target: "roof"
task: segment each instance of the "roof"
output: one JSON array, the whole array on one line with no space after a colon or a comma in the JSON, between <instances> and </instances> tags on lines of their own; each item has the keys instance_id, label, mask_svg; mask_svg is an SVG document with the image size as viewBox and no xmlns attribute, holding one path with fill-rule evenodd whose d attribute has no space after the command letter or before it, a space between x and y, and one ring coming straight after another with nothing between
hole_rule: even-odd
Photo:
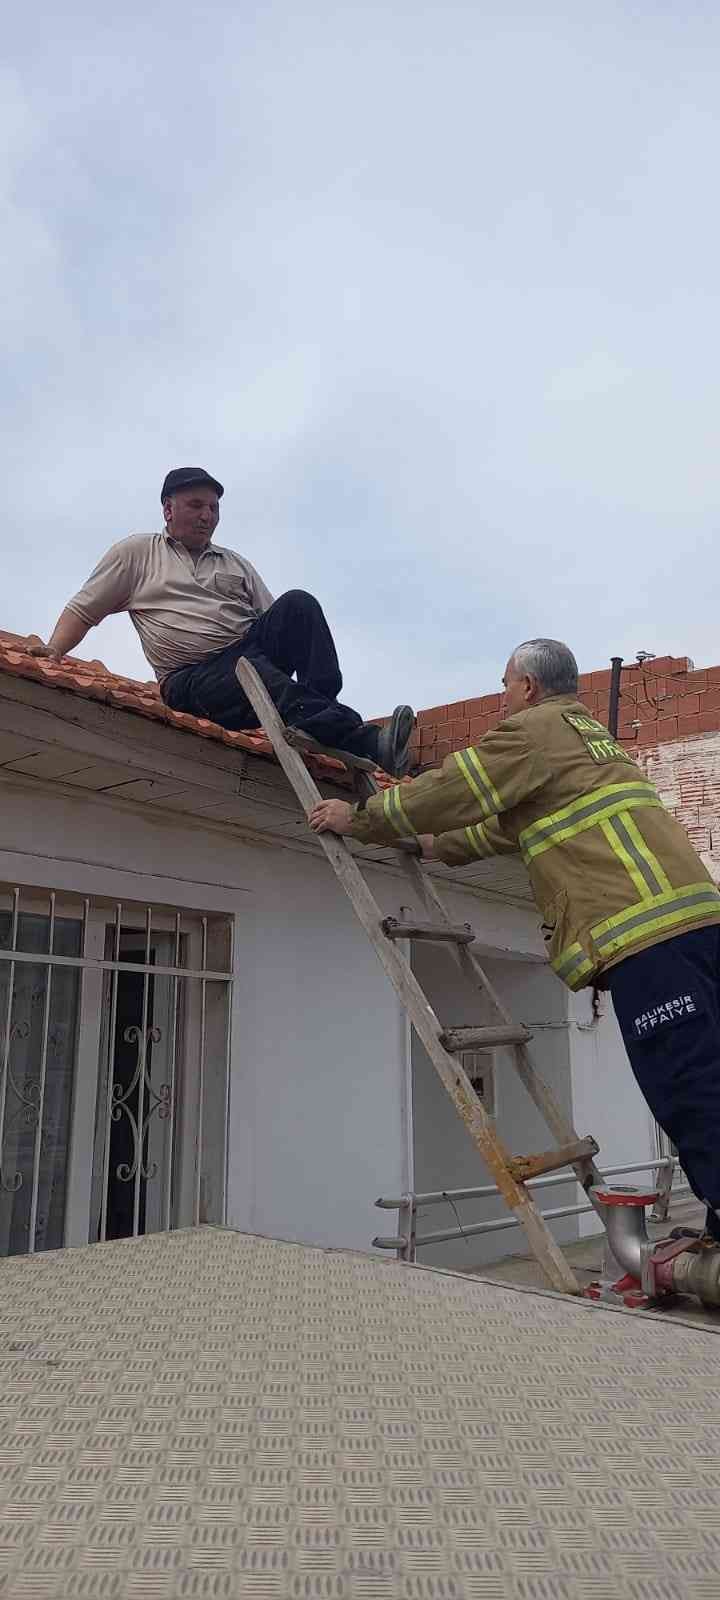
<instances>
[{"instance_id":1,"label":"roof","mask_svg":"<svg viewBox=\"0 0 720 1600\"><path fill-rule=\"evenodd\" d=\"M639 749L694 735L720 731L720 665L696 670L690 658L666 656L622 668L619 736L628 749ZM156 681L142 682L112 672L102 661L70 656L58 662L28 654L26 637L0 630L0 671L108 704L262 757L274 756L270 742L261 730L229 731L206 719L173 711L163 704ZM438 764L454 750L463 748L502 721L502 695L498 692L419 711L413 743L414 760L422 767ZM610 669L605 669L580 676L580 699L604 722L609 712ZM309 761L317 770L343 774L342 764L328 757L310 757Z\"/></svg>"},{"instance_id":2,"label":"roof","mask_svg":"<svg viewBox=\"0 0 720 1600\"><path fill-rule=\"evenodd\" d=\"M208 1227L6 1259L0 1263L0 1321L4 1438L0 1466L1 1591L6 1600L76 1596L86 1600L190 1597L421 1600L592 1600L602 1594L644 1600L715 1595L720 1587L720 1419L715 1332L341 1250L325 1250Z\"/></svg>"},{"instance_id":3,"label":"roof","mask_svg":"<svg viewBox=\"0 0 720 1600\"><path fill-rule=\"evenodd\" d=\"M208 721L170 711L163 703L155 682L142 683L112 672L100 661L71 656L57 662L28 654L26 637L0 631L0 682L7 697L10 677L31 681L50 688L57 697L57 716L62 716L68 709L62 696L73 695L160 723L194 738L201 737L262 759L276 772L276 761L270 744L262 730L228 731ZM245 782L229 795L225 790L202 797L183 780L178 780L178 795L161 783L157 796L145 792L141 776L139 797L132 780L138 777L137 772L108 773L93 766L94 757L86 757L92 782L87 785L82 769L78 775L76 763L70 765L66 780L72 785L79 782L84 793L93 788L120 800L140 798L142 805L157 804L200 815L214 822L256 827L258 806L262 806L264 828L272 818L272 836L297 838L295 815L283 803L278 810L272 796L272 784L262 783L262 797L249 795ZM460 871L466 886L526 903L529 899L529 886L524 866L518 861L500 860L474 863ZM307 761L317 779L342 790L351 787L348 771L338 760L325 756L307 756ZM29 751L2 763L3 774L14 771L44 777L42 756L38 757L41 771L35 772L33 752ZM389 846L369 847L371 855L380 862L391 859ZM379 787L390 786L394 780L378 770L375 775ZM54 777L64 778L66 774L53 767ZM74 707L73 722L82 721Z\"/></svg>"},{"instance_id":4,"label":"roof","mask_svg":"<svg viewBox=\"0 0 720 1600\"><path fill-rule=\"evenodd\" d=\"M171 710L163 703L156 681L141 682L112 672L99 659L87 660L73 654L57 661L28 654L26 637L0 630L0 672L36 681L53 688L107 704L180 729L196 736L221 742L225 745L263 757L275 758L270 742L262 730L230 731L208 720ZM339 762L327 756L312 756L307 759L316 769L339 775L345 771Z\"/></svg>"}]
</instances>

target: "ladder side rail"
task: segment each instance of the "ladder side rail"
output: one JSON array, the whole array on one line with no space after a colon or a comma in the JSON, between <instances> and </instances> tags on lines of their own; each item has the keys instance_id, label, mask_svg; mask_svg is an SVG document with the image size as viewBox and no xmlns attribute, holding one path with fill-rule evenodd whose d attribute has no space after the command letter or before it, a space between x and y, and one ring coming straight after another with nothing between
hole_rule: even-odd
<instances>
[{"instance_id":1,"label":"ladder side rail","mask_svg":"<svg viewBox=\"0 0 720 1600\"><path fill-rule=\"evenodd\" d=\"M534 1065L527 1044L512 1046L513 1064L528 1094L551 1132L561 1145L578 1142L579 1136L571 1121L566 1116L552 1091ZM450 947L451 956L473 985L485 994L503 1022L509 1026L513 1024L512 1016L476 955L467 947ZM424 903L446 922L450 922L450 916L438 890L418 856L404 851L401 855L409 879L422 895ZM587 1192L594 1185L602 1186L602 1176L592 1159L583 1159L572 1164L578 1181ZM589 1193L591 1201L600 1215L602 1210Z\"/></svg>"},{"instance_id":2,"label":"ladder side rail","mask_svg":"<svg viewBox=\"0 0 720 1600\"><path fill-rule=\"evenodd\" d=\"M458 1113L495 1180L506 1205L518 1216L531 1248L556 1290L579 1295L579 1283L526 1189L514 1179L508 1165L511 1159L461 1067L440 1044L441 1025L403 954L381 931L382 914L356 861L342 839L330 832L315 836L342 885L426 1051ZM241 657L236 666L237 676L271 742L280 763L307 814L322 797L299 752L287 743L281 718L251 663Z\"/></svg>"}]
</instances>

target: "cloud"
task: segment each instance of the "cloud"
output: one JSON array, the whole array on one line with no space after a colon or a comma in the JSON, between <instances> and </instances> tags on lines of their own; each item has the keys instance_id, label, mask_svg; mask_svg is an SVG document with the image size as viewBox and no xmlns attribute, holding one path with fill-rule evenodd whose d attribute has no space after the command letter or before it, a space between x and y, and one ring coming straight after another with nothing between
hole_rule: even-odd
<instances>
[{"instance_id":1,"label":"cloud","mask_svg":"<svg viewBox=\"0 0 720 1600\"><path fill-rule=\"evenodd\" d=\"M713 15L611 5L592 15L569 5L404 4L268 4L182 15L163 1L110 15L81 5L59 19L14 16L0 126L6 250L0 327L6 351L0 394L11 473L5 486L11 572L2 625L46 631L102 550L123 533L157 527L159 485L169 465L201 460L227 484L220 538L247 552L273 588L308 586L325 602L345 660L346 696L370 714L407 697L427 706L495 688L511 646L531 634L568 635L585 667L640 648L715 657L714 553L719 509L716 433L720 384L715 177L718 137L713 68L720 24ZM129 622L112 618L85 645L118 669L148 675Z\"/></svg>"}]
</instances>

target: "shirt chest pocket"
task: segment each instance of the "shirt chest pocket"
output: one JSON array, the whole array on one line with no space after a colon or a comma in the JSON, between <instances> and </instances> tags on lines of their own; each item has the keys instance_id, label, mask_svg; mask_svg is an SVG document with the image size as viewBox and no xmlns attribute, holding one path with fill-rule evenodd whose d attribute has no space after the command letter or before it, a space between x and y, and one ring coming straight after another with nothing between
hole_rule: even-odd
<instances>
[{"instance_id":1,"label":"shirt chest pocket","mask_svg":"<svg viewBox=\"0 0 720 1600\"><path fill-rule=\"evenodd\" d=\"M252 599L247 579L240 573L221 572L214 574L213 587L219 598L238 603L252 609Z\"/></svg>"}]
</instances>

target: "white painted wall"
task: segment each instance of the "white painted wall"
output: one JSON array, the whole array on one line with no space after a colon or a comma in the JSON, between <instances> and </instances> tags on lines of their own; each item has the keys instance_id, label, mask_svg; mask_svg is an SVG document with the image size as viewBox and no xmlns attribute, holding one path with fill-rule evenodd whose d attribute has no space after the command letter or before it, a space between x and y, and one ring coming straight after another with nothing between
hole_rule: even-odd
<instances>
[{"instance_id":1,"label":"white painted wall","mask_svg":"<svg viewBox=\"0 0 720 1600\"><path fill-rule=\"evenodd\" d=\"M413 1066L416 1192L479 1186L494 1181L438 1080L420 1043L413 1039ZM565 1110L571 1116L571 1089L566 992L546 967L521 961L485 961L486 970L515 1019L533 1027L532 1059ZM495 1051L496 1127L505 1146L514 1154L536 1153L550 1148L555 1142L515 1073L510 1050ZM470 989L447 954L430 955L427 948L418 947L414 960L415 969L442 1021L459 1025L490 1021L486 1003ZM510 1254L528 1254L528 1245L519 1227L495 1233L426 1246L417 1251L419 1261L461 1269L475 1268ZM507 1217L507 1209L498 1197L456 1203L463 1224ZM418 1231L432 1231L458 1224L450 1204L428 1207L418 1222ZM569 1182L551 1190L537 1203L549 1207L575 1202L574 1184ZM552 1223L559 1241L577 1238L577 1219L569 1218Z\"/></svg>"},{"instance_id":2,"label":"white painted wall","mask_svg":"<svg viewBox=\"0 0 720 1600\"><path fill-rule=\"evenodd\" d=\"M236 963L229 1143L229 1221L238 1228L325 1245L368 1248L375 1232L388 1230L387 1217L372 1204L380 1193L400 1192L411 1183L412 1142L409 1115L409 1053L406 1021L374 954L330 868L318 853L250 840L223 827L198 825L173 813L14 782L3 786L3 822L0 879L8 882L235 915ZM446 898L457 921L470 920L489 947L540 954L534 912L451 885ZM404 873L370 867L368 878L386 913L413 907ZM537 979L544 986L548 976L538 968Z\"/></svg>"},{"instance_id":3,"label":"white painted wall","mask_svg":"<svg viewBox=\"0 0 720 1600\"><path fill-rule=\"evenodd\" d=\"M283 850L254 852L252 912L238 924L237 1037L235 1042L230 1141L232 1160L229 1222L264 1235L367 1249L377 1225L373 1202L385 1183L403 1188L407 1182L406 1048L403 1016L395 996L334 877L316 858Z\"/></svg>"}]
</instances>

